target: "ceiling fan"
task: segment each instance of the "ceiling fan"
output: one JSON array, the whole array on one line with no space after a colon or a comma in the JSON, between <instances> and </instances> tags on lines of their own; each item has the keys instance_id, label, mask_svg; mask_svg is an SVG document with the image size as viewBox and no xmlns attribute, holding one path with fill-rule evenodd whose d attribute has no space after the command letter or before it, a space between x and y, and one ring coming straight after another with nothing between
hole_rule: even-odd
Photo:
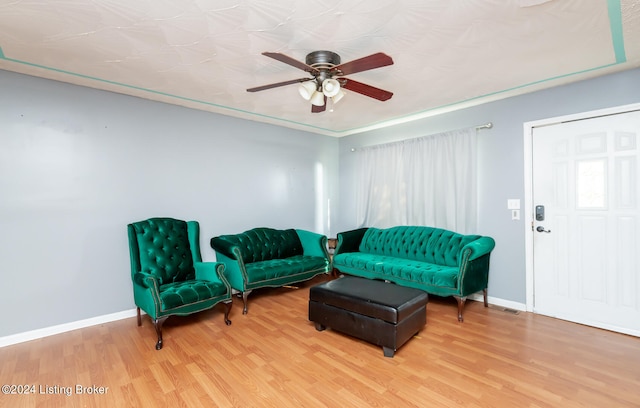
<instances>
[{"instance_id":1,"label":"ceiling fan","mask_svg":"<svg viewBox=\"0 0 640 408\"><path fill-rule=\"evenodd\" d=\"M292 84L300 83L299 92L306 100L312 101L312 113L325 112L328 98L335 104L344 96L343 88L382 101L386 101L392 97L393 93L344 77L344 76L393 64L392 58L383 53L377 53L342 64L339 54L329 51L314 51L307 55L304 63L281 53L267 52L261 54L309 73L313 78L301 78L247 89L248 92L255 92Z\"/></svg>"}]
</instances>

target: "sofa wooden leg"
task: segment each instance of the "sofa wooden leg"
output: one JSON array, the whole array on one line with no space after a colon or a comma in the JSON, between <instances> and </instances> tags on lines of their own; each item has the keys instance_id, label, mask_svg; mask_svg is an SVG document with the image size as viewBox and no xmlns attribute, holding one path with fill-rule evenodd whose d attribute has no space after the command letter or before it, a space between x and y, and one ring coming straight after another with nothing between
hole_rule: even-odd
<instances>
[{"instance_id":1,"label":"sofa wooden leg","mask_svg":"<svg viewBox=\"0 0 640 408\"><path fill-rule=\"evenodd\" d=\"M487 307L488 307L488 301L487 290L486 288L484 289L483 290L484 306Z\"/></svg>"},{"instance_id":2,"label":"sofa wooden leg","mask_svg":"<svg viewBox=\"0 0 640 408\"><path fill-rule=\"evenodd\" d=\"M154 324L155 328L158 338L156 345L156 350L158 350L162 349L163 344L162 333L162 327L168 316L163 317L158 319L154 319Z\"/></svg>"},{"instance_id":3,"label":"sofa wooden leg","mask_svg":"<svg viewBox=\"0 0 640 408\"><path fill-rule=\"evenodd\" d=\"M251 292L251 290L243 292L242 291L243 307L243 315L246 315L248 312L248 306L247 308L248 301L248 297Z\"/></svg>"},{"instance_id":4,"label":"sofa wooden leg","mask_svg":"<svg viewBox=\"0 0 640 408\"><path fill-rule=\"evenodd\" d=\"M459 322L463 322L463 311L466 300L466 296L464 297L454 296L457 302L458 308L458 320Z\"/></svg>"},{"instance_id":5,"label":"sofa wooden leg","mask_svg":"<svg viewBox=\"0 0 640 408\"><path fill-rule=\"evenodd\" d=\"M137 325L140 326L142 325L141 318L141 311L140 307L137 307Z\"/></svg>"},{"instance_id":6,"label":"sofa wooden leg","mask_svg":"<svg viewBox=\"0 0 640 408\"><path fill-rule=\"evenodd\" d=\"M232 300L229 300L224 302L224 309L225 307L224 318L225 323L228 327L232 323L230 319L229 318L229 314L232 307Z\"/></svg>"}]
</instances>

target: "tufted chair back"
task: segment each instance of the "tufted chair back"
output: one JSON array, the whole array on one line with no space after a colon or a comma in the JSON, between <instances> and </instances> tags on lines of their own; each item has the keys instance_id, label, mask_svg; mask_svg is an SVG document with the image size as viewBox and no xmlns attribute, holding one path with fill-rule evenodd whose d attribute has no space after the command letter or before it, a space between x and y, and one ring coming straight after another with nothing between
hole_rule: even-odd
<instances>
[{"instance_id":1,"label":"tufted chair back","mask_svg":"<svg viewBox=\"0 0 640 408\"><path fill-rule=\"evenodd\" d=\"M477 235L464 235L446 230L423 226L399 226L386 229L369 228L362 239L359 250L362 252L427 262L435 264L455 267L458 266L462 248L469 243L481 237Z\"/></svg>"},{"instance_id":2,"label":"tufted chair back","mask_svg":"<svg viewBox=\"0 0 640 408\"><path fill-rule=\"evenodd\" d=\"M140 271L151 274L160 279L160 285L194 279L195 274L192 251L189 240L187 222L171 218L154 218L132 224L133 231L138 248Z\"/></svg>"},{"instance_id":3,"label":"tufted chair back","mask_svg":"<svg viewBox=\"0 0 640 408\"><path fill-rule=\"evenodd\" d=\"M231 248L236 247L239 249L241 257L245 263L265 261L275 259L282 259L303 254L303 248L297 233L294 229L279 230L263 227L252 229L239 234L231 235L223 235L212 239L218 247L231 257L236 258L232 253Z\"/></svg>"}]
</instances>

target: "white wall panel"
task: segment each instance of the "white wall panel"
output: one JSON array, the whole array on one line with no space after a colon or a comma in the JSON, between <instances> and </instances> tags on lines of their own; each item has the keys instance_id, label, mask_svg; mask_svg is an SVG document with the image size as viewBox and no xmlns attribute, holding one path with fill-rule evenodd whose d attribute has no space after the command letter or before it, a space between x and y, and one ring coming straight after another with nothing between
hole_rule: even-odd
<instances>
[{"instance_id":1,"label":"white wall panel","mask_svg":"<svg viewBox=\"0 0 640 408\"><path fill-rule=\"evenodd\" d=\"M617 278L616 281L617 285L616 292L620 294L618 299L613 300L623 306L636 310L640 309L640 303L638 300L640 296L639 273L637 269L638 261L638 254L636 249L639 247L638 242L638 220L636 216L628 217L622 217L617 218L617 241L613 272Z\"/></svg>"},{"instance_id":2,"label":"white wall panel","mask_svg":"<svg viewBox=\"0 0 640 408\"><path fill-rule=\"evenodd\" d=\"M579 260L575 271L579 276L578 280L580 287L580 298L604 303L607 301L606 292L607 275L609 271L606 264L606 257L611 255L607 253L608 243L606 226L607 228L606 218L602 216L581 216L578 221L579 229L579 234L574 238L578 240L577 254L575 259ZM586 236L590 239L580 239Z\"/></svg>"}]
</instances>

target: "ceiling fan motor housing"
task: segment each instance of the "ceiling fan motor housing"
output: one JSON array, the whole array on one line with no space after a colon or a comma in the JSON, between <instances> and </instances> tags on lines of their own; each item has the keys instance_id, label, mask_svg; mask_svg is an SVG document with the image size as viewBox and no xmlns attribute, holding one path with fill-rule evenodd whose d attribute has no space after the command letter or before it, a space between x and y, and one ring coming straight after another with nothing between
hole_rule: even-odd
<instances>
[{"instance_id":1,"label":"ceiling fan motor housing","mask_svg":"<svg viewBox=\"0 0 640 408\"><path fill-rule=\"evenodd\" d=\"M324 81L332 77L332 76L328 71L335 66L340 64L341 60L340 56L336 53L329 51L322 50L320 51L315 51L308 54L305 61L307 65L312 67L318 71L312 73L317 84L318 90L320 90Z\"/></svg>"},{"instance_id":2,"label":"ceiling fan motor housing","mask_svg":"<svg viewBox=\"0 0 640 408\"><path fill-rule=\"evenodd\" d=\"M316 51L309 53L306 57L306 64L313 67L317 69L329 69L335 66L340 64L341 60L339 55L333 52L329 51Z\"/></svg>"}]
</instances>

